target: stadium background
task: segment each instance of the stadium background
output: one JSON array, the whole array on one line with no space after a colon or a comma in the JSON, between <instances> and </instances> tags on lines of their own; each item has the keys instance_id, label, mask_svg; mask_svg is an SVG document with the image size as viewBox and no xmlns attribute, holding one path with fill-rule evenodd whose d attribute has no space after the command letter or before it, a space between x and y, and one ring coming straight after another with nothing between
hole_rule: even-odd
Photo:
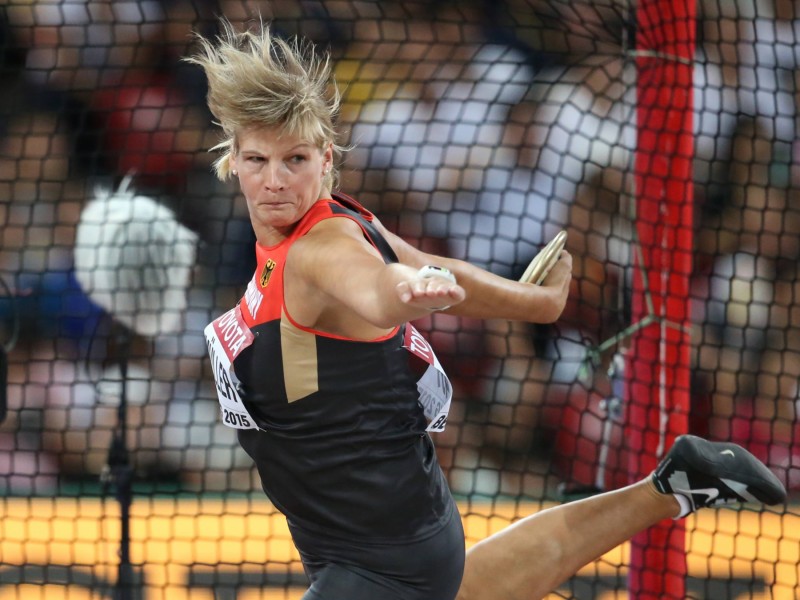
<instances>
[{"instance_id":1,"label":"stadium background","mask_svg":"<svg viewBox=\"0 0 800 600\"><path fill-rule=\"evenodd\" d=\"M510 277L518 277L539 247L564 228L575 260L575 283L567 310L556 326L536 327L435 316L420 322L455 383L455 401L447 431L436 438L441 460L460 503L469 543L543 506L625 484L658 454L658 420L668 413L667 437L683 430L744 444L774 469L795 497L800 485L797 410L800 339L797 261L800 250L796 130L800 16L789 1L650 2L663 21L653 30L643 21L645 2L536 0L462 1L5 0L0 7L0 329L7 357L7 415L0 428L0 598L118 598L121 522L130 523L131 592L135 598L300 598L305 580L282 520L260 493L257 477L218 415L202 328L239 297L252 273L252 237L244 205L233 188L212 179L208 149L219 139L204 105L205 84L198 70L180 61L191 47L190 31L215 32L217 14L243 25L260 15L284 35L303 34L331 51L343 100L340 122L349 151L341 187L375 211L388 226L419 246L459 256ZM686 592L670 587L654 597L731 598L796 598L800 593L800 529L795 501L784 507L706 511L674 531L684 547L670 550L659 537L624 546L582 571L553 597L616 598L679 578ZM158 319L139 318L150 305L134 286L118 300L130 313L121 318L78 283L75 247L84 209L121 185L129 185L132 230L149 250L165 242L144 234L185 232L183 250L162 248L176 265ZM677 238L663 246L664 281L643 276L653 249L643 237L642 171L653 174L671 195L655 212ZM656 381L639 379L650 327L680 333L657 338L676 353L657 356ZM669 130L675 121L642 118L643 89L660 89L685 129ZM645 81L642 59L688 68ZM692 57L659 54L659 40L674 34ZM120 475L133 475L130 519L123 518ZM82 240L98 262L108 250ZM691 143L666 146L664 132Z\"/></svg>"}]
</instances>

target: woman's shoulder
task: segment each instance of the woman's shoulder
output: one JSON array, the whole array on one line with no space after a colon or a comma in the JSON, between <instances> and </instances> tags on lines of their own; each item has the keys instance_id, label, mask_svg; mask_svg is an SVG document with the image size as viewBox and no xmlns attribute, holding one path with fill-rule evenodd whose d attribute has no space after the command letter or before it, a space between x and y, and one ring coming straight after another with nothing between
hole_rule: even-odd
<instances>
[{"instance_id":1,"label":"woman's shoulder","mask_svg":"<svg viewBox=\"0 0 800 600\"><path fill-rule=\"evenodd\" d=\"M330 195L333 201L343 207L356 212L371 219L374 218L373 214L357 200L351 196L339 191L335 191Z\"/></svg>"},{"instance_id":2,"label":"woman's shoulder","mask_svg":"<svg viewBox=\"0 0 800 600\"><path fill-rule=\"evenodd\" d=\"M357 221L346 214L338 214L335 212L330 212L326 215L321 215L320 218L310 221L302 234L297 240L297 244L303 246L320 241L343 236L350 237L356 236L360 237L363 235L361 227Z\"/></svg>"},{"instance_id":3,"label":"woman's shoulder","mask_svg":"<svg viewBox=\"0 0 800 600\"><path fill-rule=\"evenodd\" d=\"M320 223L331 221L341 225L340 221L350 220L362 218L371 221L374 217L362 207L363 211L359 210L360 206L353 200L354 205L347 202L343 202L338 198L324 198L317 201L308 211L303 217L295 231L295 237L298 238L305 236L310 231L317 228ZM335 217L349 217L346 219L338 219Z\"/></svg>"},{"instance_id":4,"label":"woman's shoulder","mask_svg":"<svg viewBox=\"0 0 800 600\"><path fill-rule=\"evenodd\" d=\"M334 193L329 197L320 199L308 210L301 220L298 229L302 231L314 226L318 222L335 217L343 216L354 218L361 218L371 223L375 218L372 213L357 201L349 196L338 193Z\"/></svg>"}]
</instances>

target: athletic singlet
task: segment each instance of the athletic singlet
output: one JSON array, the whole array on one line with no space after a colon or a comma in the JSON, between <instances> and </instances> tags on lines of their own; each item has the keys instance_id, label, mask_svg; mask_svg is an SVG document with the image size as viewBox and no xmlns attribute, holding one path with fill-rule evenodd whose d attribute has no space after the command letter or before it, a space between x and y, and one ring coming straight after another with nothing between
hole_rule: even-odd
<instances>
[{"instance_id":1,"label":"athletic singlet","mask_svg":"<svg viewBox=\"0 0 800 600\"><path fill-rule=\"evenodd\" d=\"M389 263L398 259L371 223L373 216L352 199L336 194L333 199L319 200L300 221L290 237L272 248L256 244L257 268L240 304L205 328L224 423L238 429L239 442L257 466L265 493L296 529L344 539L380 541L410 541L432 535L446 523L454 506L427 430L443 428L452 389L427 342L409 323L397 328L385 337L367 342L348 339L312 330L296 324L283 306L284 262L292 243L325 218L350 218L361 226L365 236Z\"/></svg>"}]
</instances>

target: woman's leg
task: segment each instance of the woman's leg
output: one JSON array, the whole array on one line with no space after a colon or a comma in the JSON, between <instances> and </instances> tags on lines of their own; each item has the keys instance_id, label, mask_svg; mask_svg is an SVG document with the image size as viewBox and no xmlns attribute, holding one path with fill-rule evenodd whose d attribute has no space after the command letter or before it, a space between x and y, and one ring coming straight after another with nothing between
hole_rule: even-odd
<instances>
[{"instance_id":1,"label":"woman's leg","mask_svg":"<svg viewBox=\"0 0 800 600\"><path fill-rule=\"evenodd\" d=\"M647 528L666 518L683 516L703 506L716 506L738 501L751 501L773 504L785 502L786 491L773 473L744 449L734 444L708 441L692 436L681 436L651 477L627 487L542 511L523 519L472 547L467 554L464 578L457 600L523 599L528 600L543 597L585 565Z\"/></svg>"},{"instance_id":2,"label":"woman's leg","mask_svg":"<svg viewBox=\"0 0 800 600\"><path fill-rule=\"evenodd\" d=\"M679 505L673 496L660 494L648 480L622 489L551 508L525 518L472 547L467 554L464 578L458 596L458 600L473 600L485 598L522 599L529 600L542 597L573 575L581 567L627 540L640 531L664 519L678 515Z\"/></svg>"}]
</instances>

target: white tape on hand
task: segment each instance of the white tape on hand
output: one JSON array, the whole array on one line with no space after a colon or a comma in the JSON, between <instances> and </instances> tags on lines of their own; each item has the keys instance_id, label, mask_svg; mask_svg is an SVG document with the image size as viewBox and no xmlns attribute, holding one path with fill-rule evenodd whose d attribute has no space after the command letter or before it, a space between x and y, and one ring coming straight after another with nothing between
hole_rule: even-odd
<instances>
[{"instance_id":1,"label":"white tape on hand","mask_svg":"<svg viewBox=\"0 0 800 600\"><path fill-rule=\"evenodd\" d=\"M419 269L417 273L418 277L422 278L439 277L445 278L455 284L457 281L455 275L448 269L443 267L431 265L426 265ZM434 312L438 311L442 311L450 308L450 305L428 309Z\"/></svg>"},{"instance_id":2,"label":"white tape on hand","mask_svg":"<svg viewBox=\"0 0 800 600\"><path fill-rule=\"evenodd\" d=\"M431 265L426 265L419 269L417 276L421 278L427 278L435 276L441 277L447 279L453 283L457 283L455 276L449 269L443 267Z\"/></svg>"}]
</instances>

